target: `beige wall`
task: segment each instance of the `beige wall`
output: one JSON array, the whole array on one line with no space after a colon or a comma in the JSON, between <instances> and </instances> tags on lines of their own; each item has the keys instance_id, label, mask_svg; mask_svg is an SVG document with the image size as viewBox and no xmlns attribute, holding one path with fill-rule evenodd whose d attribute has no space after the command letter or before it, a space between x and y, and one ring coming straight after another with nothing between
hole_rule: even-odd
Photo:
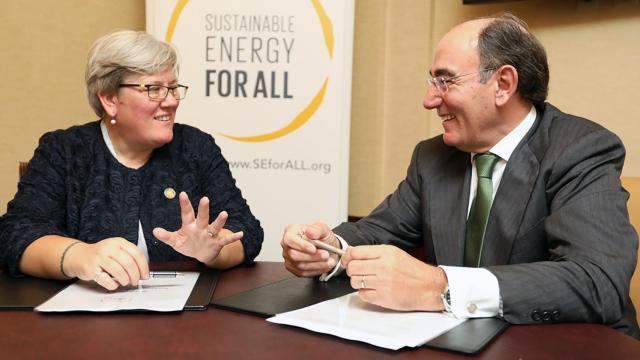
<instances>
[{"instance_id":1,"label":"beige wall","mask_svg":"<svg viewBox=\"0 0 640 360\"><path fill-rule=\"evenodd\" d=\"M382 197L392 191L405 173L413 146L430 132L427 114L422 107L421 99L426 79L426 70L430 60L430 40L432 29L429 20L432 12L430 1L360 0L356 2L356 15L354 40L353 75L349 202L349 214L359 216L365 215L380 202Z\"/></svg>"},{"instance_id":2,"label":"beige wall","mask_svg":"<svg viewBox=\"0 0 640 360\"><path fill-rule=\"evenodd\" d=\"M356 11L353 80L349 214L365 215L403 179L413 147L418 141L440 133L441 129L437 119L423 109L421 103L433 49L437 41L452 25L469 18L509 10L524 18L547 48L551 69L550 101L566 111L595 120L617 133L627 146L628 154L624 175L640 177L640 89L640 69L640 5L635 1L600 0L595 8L578 9L578 0L530 0L492 5L462 6L462 0L356 0ZM0 212L4 212L6 202L12 198L16 189L18 161L30 159L41 133L95 119L85 99L83 83L84 64L89 45L100 35L119 28L144 29L144 0L10 0L4 1L0 19L0 41L2 48L0 75L5 85L0 96L0 122L3 130L0 141Z\"/></svg>"},{"instance_id":3,"label":"beige wall","mask_svg":"<svg viewBox=\"0 0 640 360\"><path fill-rule=\"evenodd\" d=\"M84 91L84 68L88 50L93 41L101 35L116 29L144 30L145 23L144 0L3 0L0 15L0 42L2 49L0 76L3 85L0 95L0 177L0 213L6 212L6 204L15 194L18 177L18 162L30 159L41 135L45 132L98 119L87 103Z\"/></svg>"}]
</instances>

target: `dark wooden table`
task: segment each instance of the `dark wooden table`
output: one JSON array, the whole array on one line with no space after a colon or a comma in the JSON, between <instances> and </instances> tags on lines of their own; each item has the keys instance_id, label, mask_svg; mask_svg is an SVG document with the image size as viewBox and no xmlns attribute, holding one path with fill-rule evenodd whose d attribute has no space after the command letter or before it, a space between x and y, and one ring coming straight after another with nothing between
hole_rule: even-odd
<instances>
[{"instance_id":1,"label":"dark wooden table","mask_svg":"<svg viewBox=\"0 0 640 360\"><path fill-rule=\"evenodd\" d=\"M170 314L145 313L67 314L42 314L29 311L0 311L0 359L97 359L116 358L139 359L305 359L386 359L392 356L398 359L419 359L430 358L461 359L470 357L423 347L414 349L407 348L393 352L362 343L350 341L293 327L272 324L259 317L211 307L205 311L188 311ZM584 324L511 326L476 357L484 359L640 359L640 342L602 325ZM234 269L223 273L213 298L219 298L292 276L279 263L260 262L252 267Z\"/></svg>"}]
</instances>

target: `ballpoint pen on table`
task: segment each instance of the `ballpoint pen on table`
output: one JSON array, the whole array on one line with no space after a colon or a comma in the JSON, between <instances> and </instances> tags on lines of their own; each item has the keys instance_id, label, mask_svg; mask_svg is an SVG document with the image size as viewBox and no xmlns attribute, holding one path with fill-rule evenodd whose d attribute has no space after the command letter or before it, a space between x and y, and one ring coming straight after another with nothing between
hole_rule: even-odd
<instances>
[{"instance_id":1,"label":"ballpoint pen on table","mask_svg":"<svg viewBox=\"0 0 640 360\"><path fill-rule=\"evenodd\" d=\"M176 271L159 271L155 270L157 271L151 271L150 273L150 277L153 278L174 278L179 275L180 275L180 273Z\"/></svg>"}]
</instances>

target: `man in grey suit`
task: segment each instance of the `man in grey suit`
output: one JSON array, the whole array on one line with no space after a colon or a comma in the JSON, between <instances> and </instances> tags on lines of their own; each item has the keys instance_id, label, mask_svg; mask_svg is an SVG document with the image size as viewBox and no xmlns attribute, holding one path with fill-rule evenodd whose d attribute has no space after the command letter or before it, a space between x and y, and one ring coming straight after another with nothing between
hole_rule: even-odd
<instances>
[{"instance_id":1,"label":"man in grey suit","mask_svg":"<svg viewBox=\"0 0 640 360\"><path fill-rule=\"evenodd\" d=\"M356 223L345 223L331 231L324 223L288 225L281 242L286 269L299 276L321 275L326 280L344 268L362 300L388 308L402 310L448 311L458 317L500 317L514 324L549 322L601 322L637 338L640 334L629 294L630 279L636 264L638 237L629 221L626 205L628 195L619 182L626 150L617 136L593 122L567 114L546 102L549 74L544 48L528 30L526 24L511 14L461 23L444 36L437 46L424 105L428 109L435 109L442 120L444 134L417 144L404 181L369 215ZM304 238L321 240L346 250L338 265L338 257L316 247ZM414 258L403 250L423 247L425 261Z\"/></svg>"}]
</instances>

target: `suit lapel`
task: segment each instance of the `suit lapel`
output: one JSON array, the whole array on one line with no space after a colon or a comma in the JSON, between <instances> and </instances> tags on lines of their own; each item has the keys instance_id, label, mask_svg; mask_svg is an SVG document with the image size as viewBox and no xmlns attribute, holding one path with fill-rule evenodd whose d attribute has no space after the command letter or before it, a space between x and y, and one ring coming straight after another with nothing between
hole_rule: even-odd
<instances>
[{"instance_id":1,"label":"suit lapel","mask_svg":"<svg viewBox=\"0 0 640 360\"><path fill-rule=\"evenodd\" d=\"M507 264L509 259L513 243L521 224L525 210L539 171L539 162L529 146L529 141L532 137L527 136L514 152L507 164L491 209L485 233L483 244L480 266ZM534 132L538 124L534 124Z\"/></svg>"},{"instance_id":2,"label":"suit lapel","mask_svg":"<svg viewBox=\"0 0 640 360\"><path fill-rule=\"evenodd\" d=\"M433 243L437 264L442 265L462 266L463 260L466 214L469 197L469 184L471 176L471 167L469 154L455 150L452 156L444 160L438 172L427 185L429 197L429 218L431 226Z\"/></svg>"}]
</instances>

